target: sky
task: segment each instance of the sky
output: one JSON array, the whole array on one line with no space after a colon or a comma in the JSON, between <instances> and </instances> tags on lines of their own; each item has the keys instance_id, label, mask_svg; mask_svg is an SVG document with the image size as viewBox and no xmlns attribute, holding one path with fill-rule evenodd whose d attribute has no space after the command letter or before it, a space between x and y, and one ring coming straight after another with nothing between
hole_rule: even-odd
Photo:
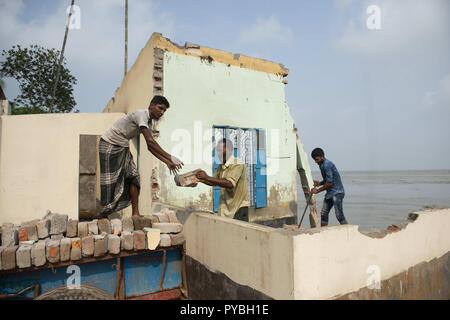
<instances>
[{"instance_id":1,"label":"sky","mask_svg":"<svg viewBox=\"0 0 450 320\"><path fill-rule=\"evenodd\" d=\"M286 87L286 98L301 139L308 154L315 147L323 147L326 156L341 170L415 170L450 169L450 0L323 0L271 1L265 0L227 1L181 0L129 0L129 53L128 64L130 68L153 32L159 32L182 46L187 41L214 48L280 62L290 70ZM65 54L69 68L78 81L74 93L80 112L101 112L123 79L124 43L124 0L75 0L80 9L80 29L70 29ZM0 0L0 51L9 49L14 45L28 46L34 44L61 49L70 0ZM371 4L379 8L379 29L368 29L367 20L373 21L373 11L366 12ZM12 101L19 91L14 79L4 79L6 83L5 94ZM317 169L315 163L310 161L311 169Z\"/></svg>"}]
</instances>

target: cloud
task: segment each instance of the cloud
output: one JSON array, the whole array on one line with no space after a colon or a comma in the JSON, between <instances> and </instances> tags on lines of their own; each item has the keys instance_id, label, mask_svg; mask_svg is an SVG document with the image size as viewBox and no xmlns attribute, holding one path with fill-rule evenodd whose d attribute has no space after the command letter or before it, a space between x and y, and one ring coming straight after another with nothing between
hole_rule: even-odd
<instances>
[{"instance_id":1,"label":"cloud","mask_svg":"<svg viewBox=\"0 0 450 320\"><path fill-rule=\"evenodd\" d=\"M421 0L398 0L394 1L382 0L373 1L372 0L362 2L358 19L352 19L348 21L343 32L337 41L338 46L350 52L370 56L383 56L395 54L403 54L408 51L417 51L422 48L429 47L436 51L436 45L440 43L444 44L448 44L449 28L450 28L449 19L450 5L448 1L444 0L423 1ZM370 5L377 5L381 10L381 30L369 30L365 24L370 15L366 13L366 8Z\"/></svg>"},{"instance_id":2,"label":"cloud","mask_svg":"<svg viewBox=\"0 0 450 320\"><path fill-rule=\"evenodd\" d=\"M75 91L75 97L81 111L100 112L121 82L123 75L124 53L124 5L122 0L98 0L94 1L80 0L75 3L81 8L81 29L70 29L65 54L69 68L79 81ZM23 21L21 17L28 8L22 0L0 1L0 49L9 49L12 45L19 44L25 47L34 44L61 49L67 18L66 13L67 3L58 2L50 13ZM136 0L129 3L128 62L128 69L132 66L139 52L145 45L153 32L160 32L169 37L174 33L174 19L169 13L165 12L148 0Z\"/></svg>"},{"instance_id":3,"label":"cloud","mask_svg":"<svg viewBox=\"0 0 450 320\"><path fill-rule=\"evenodd\" d=\"M435 109L440 108L444 108L449 109L450 105L450 73L443 76L440 80L435 91L430 91L426 92L423 99L423 103L425 107Z\"/></svg>"},{"instance_id":4,"label":"cloud","mask_svg":"<svg viewBox=\"0 0 450 320\"><path fill-rule=\"evenodd\" d=\"M238 45L252 55L263 55L267 56L274 47L283 46L287 46L291 44L294 38L293 31L288 27L281 24L275 16L271 16L267 18L258 18L255 23L243 29L240 33L237 38ZM254 54L255 51L259 53Z\"/></svg>"}]
</instances>

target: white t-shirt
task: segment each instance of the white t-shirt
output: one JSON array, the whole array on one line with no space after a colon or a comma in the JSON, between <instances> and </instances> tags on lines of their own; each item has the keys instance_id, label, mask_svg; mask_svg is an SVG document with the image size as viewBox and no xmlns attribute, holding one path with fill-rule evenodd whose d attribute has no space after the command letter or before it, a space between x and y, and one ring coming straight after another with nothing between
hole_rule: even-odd
<instances>
[{"instance_id":1,"label":"white t-shirt","mask_svg":"<svg viewBox=\"0 0 450 320\"><path fill-rule=\"evenodd\" d=\"M102 135L102 139L112 144L127 147L129 146L129 140L139 136L140 132L140 126L145 127L152 131L152 123L151 123L148 109L140 109L131 112L124 116L118 120Z\"/></svg>"}]
</instances>

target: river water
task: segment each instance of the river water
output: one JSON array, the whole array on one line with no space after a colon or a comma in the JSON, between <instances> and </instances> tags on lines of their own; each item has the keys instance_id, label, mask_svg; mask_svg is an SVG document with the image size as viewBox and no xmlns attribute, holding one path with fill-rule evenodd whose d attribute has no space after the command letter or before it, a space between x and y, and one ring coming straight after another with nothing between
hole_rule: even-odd
<instances>
[{"instance_id":1,"label":"river water","mask_svg":"<svg viewBox=\"0 0 450 320\"><path fill-rule=\"evenodd\" d=\"M344 207L344 214L350 224L359 225L361 230L367 230L373 228L385 229L390 225L397 222L406 220L408 213L428 205L450 206L450 170L434 171L340 171L345 190ZM305 202L303 193L299 188L298 192L299 198L299 216L303 213ZM333 208L330 212L329 219L329 226L338 224ZM325 192L321 192L317 197L318 212L320 212ZM319 171L312 171L314 180L322 180L321 176ZM303 224L309 227L309 220L305 217Z\"/></svg>"}]
</instances>

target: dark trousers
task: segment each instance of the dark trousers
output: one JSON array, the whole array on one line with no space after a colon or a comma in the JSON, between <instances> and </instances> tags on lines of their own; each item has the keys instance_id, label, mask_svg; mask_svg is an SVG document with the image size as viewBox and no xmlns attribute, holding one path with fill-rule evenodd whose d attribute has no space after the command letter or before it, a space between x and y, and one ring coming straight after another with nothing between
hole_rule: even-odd
<instances>
[{"instance_id":1,"label":"dark trousers","mask_svg":"<svg viewBox=\"0 0 450 320\"><path fill-rule=\"evenodd\" d=\"M336 217L340 224L347 224L347 221L344 215L343 208L343 204L344 194L342 193L337 193L339 194L335 194L332 198L328 199L324 198L324 201L323 206L321 212L321 223L326 225L328 224L329 212L334 205Z\"/></svg>"},{"instance_id":2,"label":"dark trousers","mask_svg":"<svg viewBox=\"0 0 450 320\"><path fill-rule=\"evenodd\" d=\"M234 219L243 221L247 222L249 221L248 216L248 207L241 207L235 214L233 218Z\"/></svg>"}]
</instances>

